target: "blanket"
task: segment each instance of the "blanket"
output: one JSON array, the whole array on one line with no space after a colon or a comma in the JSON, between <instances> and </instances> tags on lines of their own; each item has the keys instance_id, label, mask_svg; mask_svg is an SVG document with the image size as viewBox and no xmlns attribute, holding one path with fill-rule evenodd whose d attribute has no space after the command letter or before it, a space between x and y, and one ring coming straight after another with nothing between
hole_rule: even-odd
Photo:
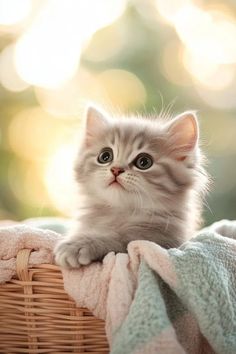
<instances>
[{"instance_id":1,"label":"blanket","mask_svg":"<svg viewBox=\"0 0 236 354\"><path fill-rule=\"evenodd\" d=\"M204 230L193 239L177 249L168 250L164 255L157 245L145 244L146 249L144 252L142 243L136 244L143 259L139 271L139 285L127 316L115 334L112 350L112 354L133 353L209 353L230 354L236 353L236 241L222 236L236 237L236 222L223 221L208 229ZM153 253L152 264L149 257L152 248ZM160 262L166 263L166 267L160 267Z\"/></svg>"},{"instance_id":2,"label":"blanket","mask_svg":"<svg viewBox=\"0 0 236 354\"><path fill-rule=\"evenodd\" d=\"M102 263L96 262L88 266L75 270L63 270L64 285L66 290L75 300L78 306L85 307L92 311L94 315L105 320L108 339L113 354L134 353L207 353L236 353L236 222L223 220L202 231L195 237L177 249L166 250L151 242L145 241L132 241L128 247L128 254L119 254L109 253L104 259ZM30 257L30 265L53 261L52 250L55 244L62 236L54 231L37 228L37 221L32 227L32 220L31 224L0 226L0 282L8 281L15 273L15 258L19 249L26 248L34 249ZM47 221L47 228L51 224Z\"/></svg>"}]
</instances>

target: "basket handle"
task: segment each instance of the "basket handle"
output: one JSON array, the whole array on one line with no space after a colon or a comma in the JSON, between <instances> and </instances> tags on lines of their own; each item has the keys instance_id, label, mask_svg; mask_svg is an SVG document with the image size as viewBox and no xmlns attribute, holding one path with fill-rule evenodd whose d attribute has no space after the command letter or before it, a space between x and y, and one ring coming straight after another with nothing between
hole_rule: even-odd
<instances>
[{"instance_id":1,"label":"basket handle","mask_svg":"<svg viewBox=\"0 0 236 354\"><path fill-rule=\"evenodd\" d=\"M24 281L30 280L29 279L29 274L28 269L29 257L31 253L32 249L22 249L17 253L16 262L16 272L19 280Z\"/></svg>"}]
</instances>

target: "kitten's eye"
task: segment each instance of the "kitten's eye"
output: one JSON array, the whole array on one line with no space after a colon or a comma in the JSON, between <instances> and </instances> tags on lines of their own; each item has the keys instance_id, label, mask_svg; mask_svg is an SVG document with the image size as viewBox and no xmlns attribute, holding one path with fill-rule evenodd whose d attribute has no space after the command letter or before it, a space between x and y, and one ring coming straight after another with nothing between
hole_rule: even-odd
<instances>
[{"instance_id":1,"label":"kitten's eye","mask_svg":"<svg viewBox=\"0 0 236 354\"><path fill-rule=\"evenodd\" d=\"M112 161L113 159L113 152L111 148L104 148L100 153L97 160L98 160L99 163L104 164Z\"/></svg>"},{"instance_id":2,"label":"kitten's eye","mask_svg":"<svg viewBox=\"0 0 236 354\"><path fill-rule=\"evenodd\" d=\"M153 161L150 155L143 153L139 155L138 155L134 162L134 165L138 168L142 170L145 170L151 167L153 163Z\"/></svg>"}]
</instances>

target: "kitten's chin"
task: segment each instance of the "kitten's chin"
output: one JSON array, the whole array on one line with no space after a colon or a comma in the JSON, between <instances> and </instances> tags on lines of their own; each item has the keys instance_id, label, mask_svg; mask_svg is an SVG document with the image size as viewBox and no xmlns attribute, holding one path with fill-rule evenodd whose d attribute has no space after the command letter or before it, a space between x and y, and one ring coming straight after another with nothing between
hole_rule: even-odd
<instances>
[{"instance_id":1,"label":"kitten's chin","mask_svg":"<svg viewBox=\"0 0 236 354\"><path fill-rule=\"evenodd\" d=\"M109 185L103 189L99 190L96 191L97 196L102 202L111 206L118 207L125 206L123 205L130 206L132 203L132 199L130 195L126 189L120 184L117 182L110 185Z\"/></svg>"}]
</instances>

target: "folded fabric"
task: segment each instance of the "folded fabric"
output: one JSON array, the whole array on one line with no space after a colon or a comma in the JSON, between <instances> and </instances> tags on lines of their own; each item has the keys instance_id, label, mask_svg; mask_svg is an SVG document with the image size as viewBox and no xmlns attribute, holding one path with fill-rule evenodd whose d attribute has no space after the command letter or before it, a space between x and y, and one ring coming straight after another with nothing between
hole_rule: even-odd
<instances>
[{"instance_id":1,"label":"folded fabric","mask_svg":"<svg viewBox=\"0 0 236 354\"><path fill-rule=\"evenodd\" d=\"M56 241L62 236L50 230L44 230L26 225L22 224L17 224L9 226L1 226L0 222L0 283L8 281L14 276L16 275L16 257L18 252L22 249L32 249L32 251L29 260L29 266L35 265L43 263L53 263L53 256L52 251Z\"/></svg>"},{"instance_id":2,"label":"folded fabric","mask_svg":"<svg viewBox=\"0 0 236 354\"><path fill-rule=\"evenodd\" d=\"M63 270L64 284L66 290L75 300L78 306L86 307L93 312L95 316L106 320L106 328L112 354L146 353L150 354L155 353L175 354L182 353L212 353L227 354L236 353L236 239L236 222L223 221L203 230L194 238L177 249L166 250L151 242L145 241L132 241L128 247L128 254L115 254L111 252L104 258L103 263L97 262L85 267L75 270ZM15 271L15 261L18 250L24 248L30 248L34 250L30 257L30 265L53 261L52 250L60 235L50 230L44 230L25 225L15 225L7 227L0 227L0 282L9 280Z\"/></svg>"},{"instance_id":3,"label":"folded fabric","mask_svg":"<svg viewBox=\"0 0 236 354\"><path fill-rule=\"evenodd\" d=\"M124 353L209 353L230 354L236 353L236 241L222 236L215 232L212 228L204 231L195 238L178 249L170 249L164 256L157 245L145 244L140 242L130 245L129 251L132 257L133 252L141 254L147 263L142 262L139 273L139 284L134 299L127 316L115 333L111 354ZM217 225L220 226L215 231L225 231L228 236L236 237L236 222ZM165 258L167 267L159 267L160 262L164 262ZM150 262L150 248L155 249Z\"/></svg>"}]
</instances>

